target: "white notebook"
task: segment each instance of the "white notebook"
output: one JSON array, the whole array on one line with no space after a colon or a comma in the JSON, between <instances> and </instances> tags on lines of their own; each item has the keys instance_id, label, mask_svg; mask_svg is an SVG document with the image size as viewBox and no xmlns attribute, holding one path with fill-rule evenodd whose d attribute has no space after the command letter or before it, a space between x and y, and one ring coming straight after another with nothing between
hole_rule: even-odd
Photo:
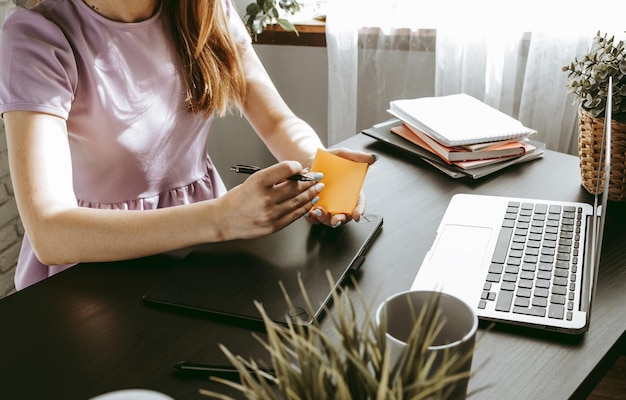
<instances>
[{"instance_id":1,"label":"white notebook","mask_svg":"<svg viewBox=\"0 0 626 400\"><path fill-rule=\"evenodd\" d=\"M462 93L452 95L411 99L406 99L391 101L388 112L408 124L424 132L439 142L447 146L456 146L527 137L536 133L533 129L526 127L518 120L504 113L469 95Z\"/></svg>"}]
</instances>

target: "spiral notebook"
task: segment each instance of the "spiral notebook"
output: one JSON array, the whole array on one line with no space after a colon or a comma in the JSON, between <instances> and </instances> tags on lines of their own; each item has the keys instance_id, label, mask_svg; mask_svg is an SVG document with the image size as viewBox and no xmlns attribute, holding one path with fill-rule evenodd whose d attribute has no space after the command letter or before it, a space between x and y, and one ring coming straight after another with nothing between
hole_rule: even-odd
<instances>
[{"instance_id":1,"label":"spiral notebook","mask_svg":"<svg viewBox=\"0 0 626 400\"><path fill-rule=\"evenodd\" d=\"M410 99L406 99L391 101L388 112L399 119L425 133L440 143L449 147L511 139L519 139L527 137L536 133L533 129L526 127L518 120L465 93L451 95Z\"/></svg>"},{"instance_id":2,"label":"spiral notebook","mask_svg":"<svg viewBox=\"0 0 626 400\"><path fill-rule=\"evenodd\" d=\"M529 141L535 146L535 150L518 157L492 164L486 165L471 169L463 169L455 165L448 164L435 154L392 132L391 128L402 125L402 121L396 118L393 118L389 120L375 125L360 132L365 135L373 138L384 144L394 147L419 158L440 171L453 178L464 178L479 179L513 165L522 163L537 159L542 157L545 149L545 143L538 142L533 140Z\"/></svg>"}]
</instances>

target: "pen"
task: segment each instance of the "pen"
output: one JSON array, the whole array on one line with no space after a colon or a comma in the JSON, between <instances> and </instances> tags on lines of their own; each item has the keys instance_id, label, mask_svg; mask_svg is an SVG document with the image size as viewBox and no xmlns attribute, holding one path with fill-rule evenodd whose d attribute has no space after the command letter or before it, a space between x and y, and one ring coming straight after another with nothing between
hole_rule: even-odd
<instances>
[{"instance_id":1,"label":"pen","mask_svg":"<svg viewBox=\"0 0 626 400\"><path fill-rule=\"evenodd\" d=\"M220 365L206 364L183 361L178 363L174 364L174 368L183 373L193 375L212 375L226 377L239 377L239 372L234 366ZM275 373L273 369L268 369L260 368L260 371L266 372L271 374ZM251 369L247 370L251 372L255 371Z\"/></svg>"},{"instance_id":2,"label":"pen","mask_svg":"<svg viewBox=\"0 0 626 400\"><path fill-rule=\"evenodd\" d=\"M243 165L239 164L231 167L230 170L239 173L248 174L252 174L262 169L256 166ZM300 174L296 174L287 178L287 180L300 181L314 181L315 178Z\"/></svg>"}]
</instances>

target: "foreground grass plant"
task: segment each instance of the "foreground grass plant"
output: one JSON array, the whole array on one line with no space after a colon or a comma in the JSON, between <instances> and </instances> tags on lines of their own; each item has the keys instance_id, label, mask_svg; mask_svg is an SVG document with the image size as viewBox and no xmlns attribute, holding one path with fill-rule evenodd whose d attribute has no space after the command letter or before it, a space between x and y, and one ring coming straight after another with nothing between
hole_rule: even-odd
<instances>
[{"instance_id":1,"label":"foreground grass plant","mask_svg":"<svg viewBox=\"0 0 626 400\"><path fill-rule=\"evenodd\" d=\"M373 304L367 304L357 284L352 283L358 300L365 310L365 316L359 319L348 288L342 287L333 293L332 307L325 308L325 314L332 322L333 332L326 333L317 322L310 326L303 326L289 322L284 326L271 321L260 303L256 305L263 318L267 334L266 340L255 335L270 355L273 372L269 373L253 360L247 360L233 354L225 347L220 346L240 375L240 383L215 377L210 378L238 390L248 399L376 399L383 400L406 399L446 399L453 388L454 383L467 377L468 372L461 372L460 366L473 354L453 355L444 354L442 363L435 363L435 355L428 350L444 323L438 309L438 297L433 299L422 311L413 314L414 324L404 353L401 357L404 361L395 366L390 365L390 356L386 343L386 320L377 327L374 316L375 308ZM201 389L201 394L220 399L232 399L228 396ZM313 308L301 283L301 289L311 316ZM292 305L290 299L286 296L287 302Z\"/></svg>"}]
</instances>

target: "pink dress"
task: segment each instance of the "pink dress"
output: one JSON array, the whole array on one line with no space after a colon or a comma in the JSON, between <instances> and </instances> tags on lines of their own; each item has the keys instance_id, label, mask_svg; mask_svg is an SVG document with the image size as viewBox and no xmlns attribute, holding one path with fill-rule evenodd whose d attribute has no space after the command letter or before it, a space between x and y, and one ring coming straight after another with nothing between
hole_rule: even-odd
<instances>
[{"instance_id":1,"label":"pink dress","mask_svg":"<svg viewBox=\"0 0 626 400\"><path fill-rule=\"evenodd\" d=\"M226 188L207 154L208 136L212 119L192 114L185 109L183 81L179 72L181 67L169 30L167 16L160 10L150 19L136 23L122 23L109 20L96 13L80 0L45 0L32 10L17 7L11 10L0 32L0 113L16 110L44 112L66 119L71 150L74 189L79 206L106 209L143 210L186 204L223 195ZM33 253L29 239L24 237L15 277L16 289L22 289L70 266L43 266ZM237 13L227 7L230 31L236 41L251 45L249 37Z\"/></svg>"}]
</instances>

